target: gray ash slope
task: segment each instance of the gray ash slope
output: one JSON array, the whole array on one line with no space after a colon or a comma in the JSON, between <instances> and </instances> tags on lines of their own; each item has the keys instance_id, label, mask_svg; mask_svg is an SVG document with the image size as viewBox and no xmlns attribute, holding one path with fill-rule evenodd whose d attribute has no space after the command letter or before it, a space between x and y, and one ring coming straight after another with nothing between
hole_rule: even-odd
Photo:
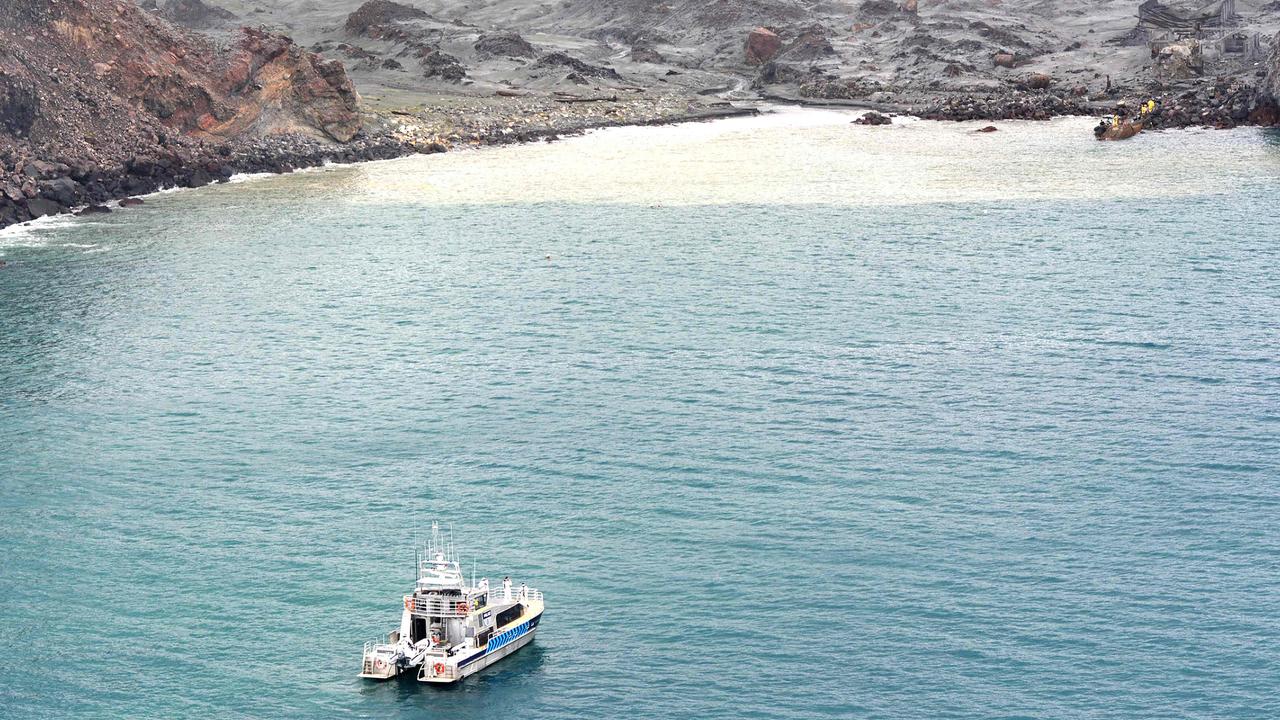
<instances>
[{"instance_id":1,"label":"gray ash slope","mask_svg":"<svg viewBox=\"0 0 1280 720\"><path fill-rule=\"evenodd\" d=\"M1147 45L1122 42L1136 30L1137 1L920 0L807 1L797 0L570 0L554 4L517 0L421 0L410 4L420 15L393 19L402 34L398 38L352 31L346 19L362 5L358 0L219 0L217 4L246 22L264 23L345 62L365 96L401 98L405 92L484 94L498 90L575 92L597 88L660 87L746 98L749 88L782 97L865 100L919 107L940 95L1001 93L1025 89L1029 76L1048 74L1056 94L1102 101L1164 89L1177 93L1223 76L1258 82L1267 73L1267 58L1258 54L1231 56L1210 52L1198 78L1160 79ZM1269 41L1280 29L1280 4L1242 1L1234 4L1238 15L1236 32ZM778 35L778 50L763 63L751 62L745 49L750 31L761 26ZM483 50L485 37L516 37L532 49L521 53L494 53ZM553 52L569 55L595 71L538 61Z\"/></svg>"}]
</instances>

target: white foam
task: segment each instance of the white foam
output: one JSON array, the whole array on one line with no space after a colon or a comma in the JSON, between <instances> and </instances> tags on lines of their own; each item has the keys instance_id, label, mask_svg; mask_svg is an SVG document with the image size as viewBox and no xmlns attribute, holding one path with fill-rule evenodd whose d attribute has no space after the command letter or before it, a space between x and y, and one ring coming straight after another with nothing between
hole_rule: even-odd
<instances>
[{"instance_id":1,"label":"white foam","mask_svg":"<svg viewBox=\"0 0 1280 720\"><path fill-rule=\"evenodd\" d=\"M9 247L39 247L48 245L53 238L46 236L52 231L74 224L75 216L68 214L43 216L34 220L0 229L0 248Z\"/></svg>"},{"instance_id":2,"label":"white foam","mask_svg":"<svg viewBox=\"0 0 1280 720\"><path fill-rule=\"evenodd\" d=\"M267 173L238 173L231 176L227 182L230 184L237 184L263 178L275 176L275 173Z\"/></svg>"},{"instance_id":3,"label":"white foam","mask_svg":"<svg viewBox=\"0 0 1280 720\"><path fill-rule=\"evenodd\" d=\"M348 194L355 202L434 204L573 202L649 205L760 204L888 205L940 202L998 202L1016 199L1095 199L1196 195L1221 191L1256 173L1263 144L1256 130L1220 131L1199 134L1147 133L1127 143L1098 143L1092 136L1093 118L1058 118L1051 121L936 122L897 116L891 126L867 127L851 123L863 110L780 107L758 116L658 127L614 127L552 144L532 143L503 152L410 157L362 167ZM1102 179L1149 175L1153 166L1163 169L1158 183L1103 182ZM974 132L987 124L997 125L998 134Z\"/></svg>"}]
</instances>

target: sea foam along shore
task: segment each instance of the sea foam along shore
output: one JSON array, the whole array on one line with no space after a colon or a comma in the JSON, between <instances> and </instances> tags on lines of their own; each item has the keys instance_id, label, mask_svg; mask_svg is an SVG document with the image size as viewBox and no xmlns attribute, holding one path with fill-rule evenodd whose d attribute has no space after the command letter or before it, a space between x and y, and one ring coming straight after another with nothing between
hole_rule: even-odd
<instances>
[{"instance_id":1,"label":"sea foam along shore","mask_svg":"<svg viewBox=\"0 0 1280 720\"><path fill-rule=\"evenodd\" d=\"M435 124L409 114L380 116L372 121L374 131L344 143L331 143L300 135L279 135L235 141L208 147L205 152L192 154L188 148L134 159L114 169L78 168L62 163L31 160L24 165L24 172L30 179L27 196L11 197L0 194L0 228L48 216L90 209L97 212L110 211L109 202L144 195L167 188L193 188L228 180L236 174L277 174L317 166L389 159L408 155L446 152L461 147L493 146L553 139L602 127L654 125L710 120L758 113L756 107L727 105L696 107L622 101L602 103L571 115L552 118L514 106L503 108L446 137Z\"/></svg>"},{"instance_id":2,"label":"sea foam along shore","mask_svg":"<svg viewBox=\"0 0 1280 720\"><path fill-rule=\"evenodd\" d=\"M437 126L408 114L378 119L376 131L346 143L328 143L299 135L279 135L221 144L200 155L178 152L133 160L116 169L84 171L61 163L30 161L26 173L32 180L33 197L11 198L0 194L0 228L71 212L111 212L111 202L173 188L195 188L244 175L280 174L317 166L391 159L408 155L446 152L457 148L495 146L554 139L606 127L657 125L704 121L759 113L756 107L727 105L696 108L666 104L612 103L549 121L545 115L525 112L492 114L460 133L442 137Z\"/></svg>"}]
</instances>

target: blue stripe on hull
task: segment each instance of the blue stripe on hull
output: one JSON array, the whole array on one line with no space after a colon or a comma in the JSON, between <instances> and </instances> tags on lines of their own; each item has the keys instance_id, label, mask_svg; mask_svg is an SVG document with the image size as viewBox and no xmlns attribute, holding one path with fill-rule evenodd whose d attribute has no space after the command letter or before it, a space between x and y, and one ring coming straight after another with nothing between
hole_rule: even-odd
<instances>
[{"instance_id":1,"label":"blue stripe on hull","mask_svg":"<svg viewBox=\"0 0 1280 720\"><path fill-rule=\"evenodd\" d=\"M473 662L488 656L520 638L537 627L542 613L519 625L491 638L487 644L485 652L471 657L459 663L457 667L461 668Z\"/></svg>"}]
</instances>

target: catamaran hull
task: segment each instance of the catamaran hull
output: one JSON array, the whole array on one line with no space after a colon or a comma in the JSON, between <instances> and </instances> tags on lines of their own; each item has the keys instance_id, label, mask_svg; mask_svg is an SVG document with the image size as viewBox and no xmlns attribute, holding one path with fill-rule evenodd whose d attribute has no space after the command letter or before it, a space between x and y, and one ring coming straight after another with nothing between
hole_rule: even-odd
<instances>
[{"instance_id":1,"label":"catamaran hull","mask_svg":"<svg viewBox=\"0 0 1280 720\"><path fill-rule=\"evenodd\" d=\"M455 668L448 668L444 675L435 675L429 664L425 663L418 679L423 682L446 684L457 682L486 668L512 654L532 641L541 618L541 613L523 624L529 627L523 634L498 648L467 660Z\"/></svg>"},{"instance_id":2,"label":"catamaran hull","mask_svg":"<svg viewBox=\"0 0 1280 720\"><path fill-rule=\"evenodd\" d=\"M363 667L359 677L364 679L384 681L392 679L407 671L410 666L402 659L397 657L384 648L381 652L376 650L371 654L367 649L364 655Z\"/></svg>"},{"instance_id":3,"label":"catamaran hull","mask_svg":"<svg viewBox=\"0 0 1280 720\"><path fill-rule=\"evenodd\" d=\"M530 632L525 636L492 653L486 655L461 669L459 677L455 678L424 678L424 682L442 683L446 684L459 681L463 678L474 674L492 665L502 659L514 653L533 639L534 633Z\"/></svg>"}]
</instances>

